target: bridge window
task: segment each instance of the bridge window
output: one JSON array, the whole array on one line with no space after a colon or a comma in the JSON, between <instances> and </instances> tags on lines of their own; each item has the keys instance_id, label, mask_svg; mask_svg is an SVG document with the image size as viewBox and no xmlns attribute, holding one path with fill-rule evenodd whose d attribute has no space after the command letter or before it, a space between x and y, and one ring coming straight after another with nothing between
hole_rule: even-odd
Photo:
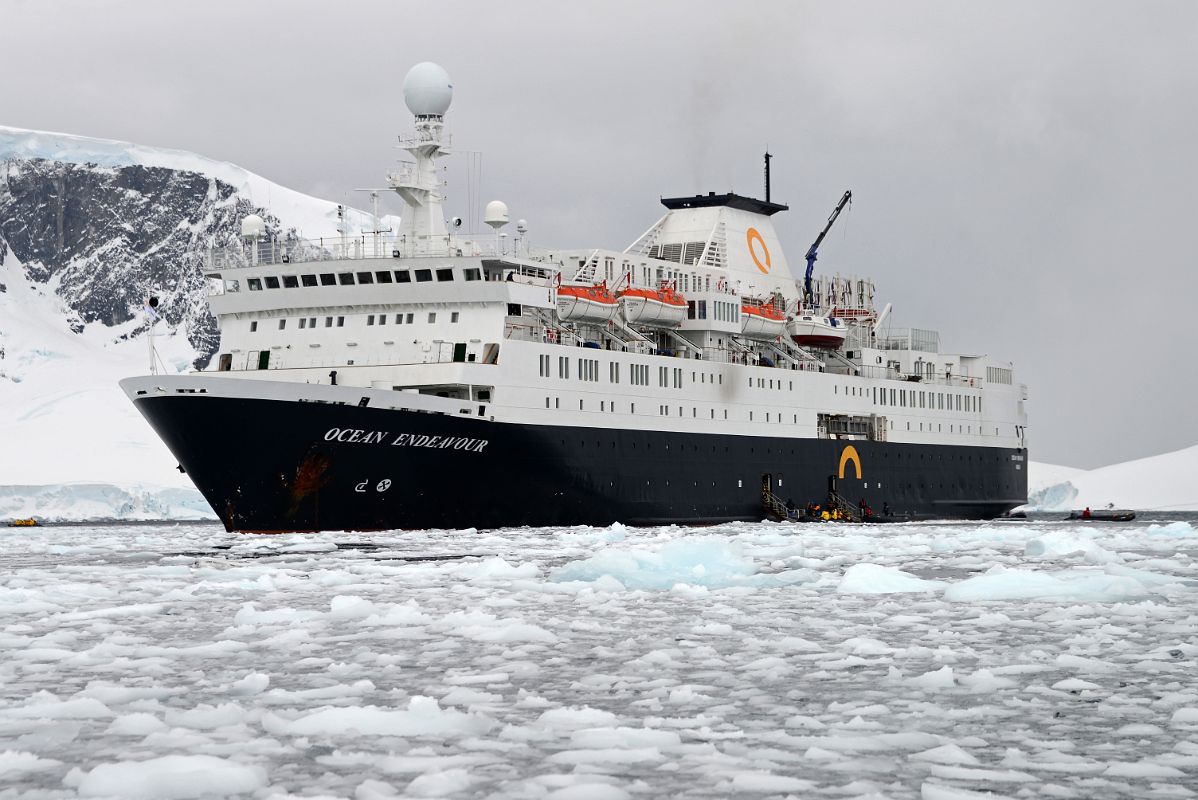
<instances>
[{"instance_id":1,"label":"bridge window","mask_svg":"<svg viewBox=\"0 0 1198 800\"><path fill-rule=\"evenodd\" d=\"M415 272L416 282L432 282L432 271L429 269L417 269Z\"/></svg>"},{"instance_id":2,"label":"bridge window","mask_svg":"<svg viewBox=\"0 0 1198 800\"><path fill-rule=\"evenodd\" d=\"M479 269L475 268L468 268L463 270L463 276L465 281L476 281L481 280L481 274Z\"/></svg>"},{"instance_id":3,"label":"bridge window","mask_svg":"<svg viewBox=\"0 0 1198 800\"><path fill-rule=\"evenodd\" d=\"M396 270L394 274L397 283L411 283L411 276L409 270Z\"/></svg>"},{"instance_id":4,"label":"bridge window","mask_svg":"<svg viewBox=\"0 0 1198 800\"><path fill-rule=\"evenodd\" d=\"M257 291L262 290L262 282L260 278L250 278L246 280L249 290L253 291Z\"/></svg>"},{"instance_id":5,"label":"bridge window","mask_svg":"<svg viewBox=\"0 0 1198 800\"><path fill-rule=\"evenodd\" d=\"M453 281L453 272L452 268L442 268L436 270L436 275L437 281Z\"/></svg>"},{"instance_id":6,"label":"bridge window","mask_svg":"<svg viewBox=\"0 0 1198 800\"><path fill-rule=\"evenodd\" d=\"M280 288L279 279L274 276L268 276L264 277L266 288L271 289L275 289Z\"/></svg>"},{"instance_id":7,"label":"bridge window","mask_svg":"<svg viewBox=\"0 0 1198 800\"><path fill-rule=\"evenodd\" d=\"M393 282L391 271L377 271L375 275L377 282L381 284L389 284Z\"/></svg>"},{"instance_id":8,"label":"bridge window","mask_svg":"<svg viewBox=\"0 0 1198 800\"><path fill-rule=\"evenodd\" d=\"M354 285L355 283L353 273L338 273L338 281L340 285Z\"/></svg>"},{"instance_id":9,"label":"bridge window","mask_svg":"<svg viewBox=\"0 0 1198 800\"><path fill-rule=\"evenodd\" d=\"M331 273L322 273L319 277L321 286L331 286L336 285L336 276Z\"/></svg>"},{"instance_id":10,"label":"bridge window","mask_svg":"<svg viewBox=\"0 0 1198 800\"><path fill-rule=\"evenodd\" d=\"M357 280L359 284L374 284L374 278L372 272L357 272Z\"/></svg>"},{"instance_id":11,"label":"bridge window","mask_svg":"<svg viewBox=\"0 0 1198 800\"><path fill-rule=\"evenodd\" d=\"M313 274L306 274L301 276L301 282L304 287L313 287L317 286L317 276Z\"/></svg>"}]
</instances>

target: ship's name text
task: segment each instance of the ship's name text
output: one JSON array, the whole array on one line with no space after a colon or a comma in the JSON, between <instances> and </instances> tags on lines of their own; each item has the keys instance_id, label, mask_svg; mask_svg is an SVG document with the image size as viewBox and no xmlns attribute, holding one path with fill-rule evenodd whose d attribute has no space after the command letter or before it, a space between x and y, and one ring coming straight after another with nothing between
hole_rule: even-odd
<instances>
[{"instance_id":1,"label":"ship's name text","mask_svg":"<svg viewBox=\"0 0 1198 800\"><path fill-rule=\"evenodd\" d=\"M393 446L403 446L461 450L468 452L481 453L490 440L462 437L400 433L392 438L389 431L372 431L357 429L330 428L324 435L325 441L336 441L346 443L373 444L389 444Z\"/></svg>"}]
</instances>

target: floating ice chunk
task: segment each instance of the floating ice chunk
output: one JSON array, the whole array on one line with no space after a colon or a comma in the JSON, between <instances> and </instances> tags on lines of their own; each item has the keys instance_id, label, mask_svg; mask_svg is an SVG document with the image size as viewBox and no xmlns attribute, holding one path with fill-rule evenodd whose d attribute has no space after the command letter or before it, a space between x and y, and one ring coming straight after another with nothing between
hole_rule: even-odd
<instances>
[{"instance_id":1,"label":"floating ice chunk","mask_svg":"<svg viewBox=\"0 0 1198 800\"><path fill-rule=\"evenodd\" d=\"M765 793L796 792L812 790L818 785L811 781L764 772L742 772L734 776L732 780L732 786L736 793L744 792Z\"/></svg>"},{"instance_id":2,"label":"floating ice chunk","mask_svg":"<svg viewBox=\"0 0 1198 800\"><path fill-rule=\"evenodd\" d=\"M1112 762L1102 774L1113 777L1155 779L1182 778L1186 777L1186 773L1176 768L1143 760L1138 762Z\"/></svg>"},{"instance_id":3,"label":"floating ice chunk","mask_svg":"<svg viewBox=\"0 0 1198 800\"><path fill-rule=\"evenodd\" d=\"M1158 726L1146 723L1130 723L1119 728L1115 731L1115 735L1133 737L1151 736L1160 735L1165 731Z\"/></svg>"},{"instance_id":4,"label":"floating ice chunk","mask_svg":"<svg viewBox=\"0 0 1198 800\"><path fill-rule=\"evenodd\" d=\"M955 744L951 743L913 754L907 757L912 760L938 763L942 764L975 765L980 763L977 758Z\"/></svg>"},{"instance_id":5,"label":"floating ice chunk","mask_svg":"<svg viewBox=\"0 0 1198 800\"><path fill-rule=\"evenodd\" d=\"M1038 779L1029 773L1015 770L999 770L951 765L933 764L929 767L931 774L937 777L947 778L957 780L979 781L988 784L998 782L1009 783L1007 782L1020 783L1033 782Z\"/></svg>"},{"instance_id":6,"label":"floating ice chunk","mask_svg":"<svg viewBox=\"0 0 1198 800\"><path fill-rule=\"evenodd\" d=\"M586 559L570 563L552 573L551 580L558 582L596 581L606 576L618 580L623 587L631 589L669 590L679 583L714 588L737 586L779 586L812 581L814 576L810 569L771 574L758 574L757 563L744 555L742 545L722 539L697 537L667 542L656 550L640 548L608 549Z\"/></svg>"},{"instance_id":7,"label":"floating ice chunk","mask_svg":"<svg viewBox=\"0 0 1198 800\"><path fill-rule=\"evenodd\" d=\"M956 677L959 684L973 692L981 693L1016 687L1018 685L1014 680L996 675L993 671L986 669L981 669L968 676L962 675Z\"/></svg>"},{"instance_id":8,"label":"floating ice chunk","mask_svg":"<svg viewBox=\"0 0 1198 800\"><path fill-rule=\"evenodd\" d=\"M494 727L494 721L482 715L441 709L436 699L420 696L410 698L408 710L395 710L369 706L344 708L328 707L299 718L286 725L286 733L299 736L325 735L450 736L458 734L478 735Z\"/></svg>"},{"instance_id":9,"label":"floating ice chunk","mask_svg":"<svg viewBox=\"0 0 1198 800\"><path fill-rule=\"evenodd\" d=\"M183 800L208 796L225 796L253 792L266 786L266 773L261 767L243 765L227 759L204 755L172 755L141 761L121 761L99 765L86 774L74 769L65 780L68 784L77 782L78 795L86 797L120 797L129 800Z\"/></svg>"},{"instance_id":10,"label":"floating ice chunk","mask_svg":"<svg viewBox=\"0 0 1198 800\"><path fill-rule=\"evenodd\" d=\"M30 698L33 702L20 706L0 709L0 717L27 719L93 719L110 717L114 715L105 704L93 698L87 697L79 697L64 701L60 700L50 692L38 692Z\"/></svg>"},{"instance_id":11,"label":"floating ice chunk","mask_svg":"<svg viewBox=\"0 0 1198 800\"><path fill-rule=\"evenodd\" d=\"M1148 535L1180 537L1189 536L1194 534L1195 530L1190 523L1183 521L1177 521L1164 525L1152 524L1148 526L1147 531Z\"/></svg>"},{"instance_id":12,"label":"floating ice chunk","mask_svg":"<svg viewBox=\"0 0 1198 800\"><path fill-rule=\"evenodd\" d=\"M49 770L61 766L62 762L56 760L41 758L34 753L22 751L6 750L0 753L0 780L13 779L31 773Z\"/></svg>"},{"instance_id":13,"label":"floating ice chunk","mask_svg":"<svg viewBox=\"0 0 1198 800\"><path fill-rule=\"evenodd\" d=\"M938 784L925 782L920 786L921 800L1015 800L1011 796L998 794L990 792L979 792Z\"/></svg>"},{"instance_id":14,"label":"floating ice chunk","mask_svg":"<svg viewBox=\"0 0 1198 800\"><path fill-rule=\"evenodd\" d=\"M1117 562L1121 560L1118 555L1101 547L1082 532L1070 530L1066 531L1051 531L1025 543L1025 554L1031 557L1055 559L1076 555L1081 555L1087 563L1102 564Z\"/></svg>"},{"instance_id":15,"label":"floating ice chunk","mask_svg":"<svg viewBox=\"0 0 1198 800\"><path fill-rule=\"evenodd\" d=\"M233 695L242 696L247 696L259 694L265 691L269 687L270 679L268 675L261 673L249 673L242 678L234 682L229 688L229 693Z\"/></svg>"},{"instance_id":16,"label":"floating ice chunk","mask_svg":"<svg viewBox=\"0 0 1198 800\"><path fill-rule=\"evenodd\" d=\"M1145 596L1148 592L1141 583L1131 578L1086 572L1081 574L1069 572L1052 574L1027 570L1012 569L999 571L967 579L945 589L944 599L953 602L1056 599L1084 602L1116 602Z\"/></svg>"},{"instance_id":17,"label":"floating ice chunk","mask_svg":"<svg viewBox=\"0 0 1198 800\"><path fill-rule=\"evenodd\" d=\"M462 564L452 572L458 578L468 580L500 580L529 579L538 577L540 570L535 563L512 563L500 557L492 557L476 562Z\"/></svg>"},{"instance_id":18,"label":"floating ice chunk","mask_svg":"<svg viewBox=\"0 0 1198 800\"><path fill-rule=\"evenodd\" d=\"M1080 672L1101 674L1118 672L1122 671L1120 667L1110 662L1071 654L1060 654L1055 660L1056 665L1062 668L1075 670Z\"/></svg>"},{"instance_id":19,"label":"floating ice chunk","mask_svg":"<svg viewBox=\"0 0 1198 800\"><path fill-rule=\"evenodd\" d=\"M140 712L119 716L111 722L105 732L108 735L145 736L149 734L166 730L168 726L161 720L153 714Z\"/></svg>"},{"instance_id":20,"label":"floating ice chunk","mask_svg":"<svg viewBox=\"0 0 1198 800\"><path fill-rule=\"evenodd\" d=\"M476 641L505 643L518 642L531 642L552 644L558 642L558 637L549 631L534 624L517 621L501 624L492 623L487 625L465 626L458 628L453 632Z\"/></svg>"},{"instance_id":21,"label":"floating ice chunk","mask_svg":"<svg viewBox=\"0 0 1198 800\"><path fill-rule=\"evenodd\" d=\"M418 776L409 783L406 789L408 795L416 797L443 797L467 790L475 781L467 770L462 768L453 768L434 772Z\"/></svg>"},{"instance_id":22,"label":"floating ice chunk","mask_svg":"<svg viewBox=\"0 0 1198 800\"><path fill-rule=\"evenodd\" d=\"M1198 707L1189 707L1185 708L1180 708L1174 711L1171 718L1172 723L1187 724L1198 724Z\"/></svg>"},{"instance_id":23,"label":"floating ice chunk","mask_svg":"<svg viewBox=\"0 0 1198 800\"><path fill-rule=\"evenodd\" d=\"M380 610L374 603L359 596L347 595L338 595L331 599L329 617L336 620L364 619L379 614Z\"/></svg>"},{"instance_id":24,"label":"floating ice chunk","mask_svg":"<svg viewBox=\"0 0 1198 800\"><path fill-rule=\"evenodd\" d=\"M484 692L466 687L456 687L441 698L440 702L446 705L457 705L486 704L497 703L503 701L503 695L495 693Z\"/></svg>"},{"instance_id":25,"label":"floating ice chunk","mask_svg":"<svg viewBox=\"0 0 1198 800\"><path fill-rule=\"evenodd\" d=\"M579 730L589 728L614 726L617 721L616 715L605 711L584 706L582 707L565 707L553 709L544 712L537 718L537 725L557 730Z\"/></svg>"},{"instance_id":26,"label":"floating ice chunk","mask_svg":"<svg viewBox=\"0 0 1198 800\"><path fill-rule=\"evenodd\" d=\"M390 784L378 780L366 779L356 788L354 794L354 800L392 800L401 796L399 792Z\"/></svg>"},{"instance_id":27,"label":"floating ice chunk","mask_svg":"<svg viewBox=\"0 0 1198 800\"><path fill-rule=\"evenodd\" d=\"M549 756L545 760L552 763L579 765L601 765L642 763L660 761L665 758L656 747L632 748L611 747L609 748L591 748L560 751Z\"/></svg>"},{"instance_id":28,"label":"floating ice chunk","mask_svg":"<svg viewBox=\"0 0 1198 800\"><path fill-rule=\"evenodd\" d=\"M1071 678L1056 682L1051 688L1061 691L1076 692L1087 690L1101 690L1103 686L1091 682L1076 678Z\"/></svg>"},{"instance_id":29,"label":"floating ice chunk","mask_svg":"<svg viewBox=\"0 0 1198 800\"><path fill-rule=\"evenodd\" d=\"M310 620L322 616L320 612L312 610L302 610L290 608L282 608L258 611L254 603L245 603L235 615L233 624L237 626L252 625L280 625Z\"/></svg>"},{"instance_id":30,"label":"floating ice chunk","mask_svg":"<svg viewBox=\"0 0 1198 800\"><path fill-rule=\"evenodd\" d=\"M937 591L947 586L945 582L922 579L896 568L867 563L852 565L845 573L836 591L840 593L869 594L882 594Z\"/></svg>"},{"instance_id":31,"label":"floating ice chunk","mask_svg":"<svg viewBox=\"0 0 1198 800\"><path fill-rule=\"evenodd\" d=\"M953 688L956 684L952 667L945 666L937 670L907 679L907 684L926 689L936 689Z\"/></svg>"}]
</instances>

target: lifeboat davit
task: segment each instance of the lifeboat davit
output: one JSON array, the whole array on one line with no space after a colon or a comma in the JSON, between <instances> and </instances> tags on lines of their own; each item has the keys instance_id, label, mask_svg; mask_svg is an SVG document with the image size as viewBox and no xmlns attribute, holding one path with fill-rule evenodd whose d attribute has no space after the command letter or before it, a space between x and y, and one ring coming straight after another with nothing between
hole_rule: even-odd
<instances>
[{"instance_id":1,"label":"lifeboat davit","mask_svg":"<svg viewBox=\"0 0 1198 800\"><path fill-rule=\"evenodd\" d=\"M678 327L687 316L688 308L686 299L671 286L663 286L659 289L629 288L619 292L619 300L623 307L625 319L629 324L659 327Z\"/></svg>"},{"instance_id":2,"label":"lifeboat davit","mask_svg":"<svg viewBox=\"0 0 1198 800\"><path fill-rule=\"evenodd\" d=\"M771 340L783 334L786 329L786 318L784 312L771 303L757 299L743 298L741 305L741 321L742 335L748 338L758 340Z\"/></svg>"},{"instance_id":3,"label":"lifeboat davit","mask_svg":"<svg viewBox=\"0 0 1198 800\"><path fill-rule=\"evenodd\" d=\"M558 316L561 321L589 324L604 324L614 317L619 307L619 301L608 289L604 283L599 284L567 285L558 285L556 301Z\"/></svg>"},{"instance_id":4,"label":"lifeboat davit","mask_svg":"<svg viewBox=\"0 0 1198 800\"><path fill-rule=\"evenodd\" d=\"M810 313L802 313L788 323L787 328L791 337L797 344L828 349L838 349L843 345L846 337L846 327L844 322L833 316L822 316Z\"/></svg>"}]
</instances>

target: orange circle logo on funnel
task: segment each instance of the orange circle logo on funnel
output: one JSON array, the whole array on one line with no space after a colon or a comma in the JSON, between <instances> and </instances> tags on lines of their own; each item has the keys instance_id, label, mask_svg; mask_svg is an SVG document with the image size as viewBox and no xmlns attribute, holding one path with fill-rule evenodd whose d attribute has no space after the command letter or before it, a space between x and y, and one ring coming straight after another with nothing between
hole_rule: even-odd
<instances>
[{"instance_id":1,"label":"orange circle logo on funnel","mask_svg":"<svg viewBox=\"0 0 1198 800\"><path fill-rule=\"evenodd\" d=\"M769 274L771 267L771 259L769 251L760 232L751 226L746 233L747 244L749 252L757 268L764 274ZM761 252L761 256L758 255L757 247L759 246Z\"/></svg>"}]
</instances>

